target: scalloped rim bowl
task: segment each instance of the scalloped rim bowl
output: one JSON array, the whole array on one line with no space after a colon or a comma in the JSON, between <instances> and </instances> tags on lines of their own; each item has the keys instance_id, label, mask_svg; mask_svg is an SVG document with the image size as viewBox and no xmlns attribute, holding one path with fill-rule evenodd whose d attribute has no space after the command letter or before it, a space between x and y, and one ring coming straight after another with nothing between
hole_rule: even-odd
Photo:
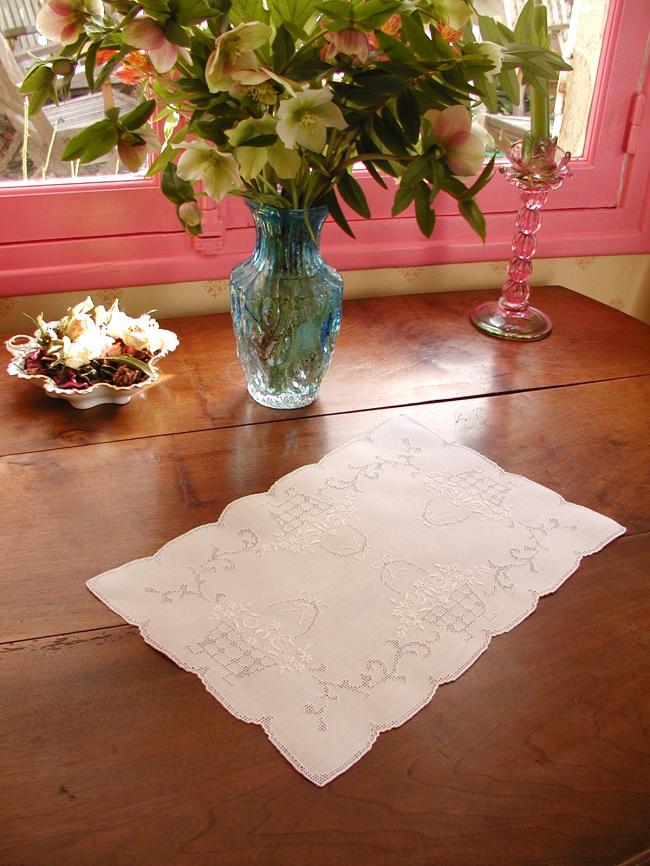
<instances>
[{"instance_id":1,"label":"scalloped rim bowl","mask_svg":"<svg viewBox=\"0 0 650 866\"><path fill-rule=\"evenodd\" d=\"M103 404L114 404L123 405L129 402L134 394L146 387L155 383L160 377L155 365L165 354L160 354L149 362L153 370L152 376L140 382L127 386L118 386L103 382L97 383L82 391L72 391L60 388L48 377L42 374L27 374L24 369L25 356L38 345L31 335L15 335L5 342L5 346L13 358L6 369L9 375L32 382L42 388L47 396L56 399L63 399L76 409L86 409Z\"/></svg>"}]
</instances>

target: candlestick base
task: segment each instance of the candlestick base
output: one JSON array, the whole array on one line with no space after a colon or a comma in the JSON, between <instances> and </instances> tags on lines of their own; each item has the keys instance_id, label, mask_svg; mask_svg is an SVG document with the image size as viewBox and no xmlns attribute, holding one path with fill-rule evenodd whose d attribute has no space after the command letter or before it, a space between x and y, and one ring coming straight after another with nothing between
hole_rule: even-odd
<instances>
[{"instance_id":1,"label":"candlestick base","mask_svg":"<svg viewBox=\"0 0 650 866\"><path fill-rule=\"evenodd\" d=\"M542 311L530 306L518 311L504 309L498 301L487 301L474 308L469 315L470 320L475 327L491 336L503 339L523 341L531 341L543 339L551 333L552 327L551 321Z\"/></svg>"}]
</instances>

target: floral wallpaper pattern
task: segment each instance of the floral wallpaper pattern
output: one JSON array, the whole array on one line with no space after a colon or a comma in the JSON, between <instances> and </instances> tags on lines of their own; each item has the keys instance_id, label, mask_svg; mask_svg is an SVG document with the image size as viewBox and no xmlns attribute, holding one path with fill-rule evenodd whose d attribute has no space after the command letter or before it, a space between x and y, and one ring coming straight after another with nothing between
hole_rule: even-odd
<instances>
[{"instance_id":1,"label":"floral wallpaper pattern","mask_svg":"<svg viewBox=\"0 0 650 866\"><path fill-rule=\"evenodd\" d=\"M606 257L586 256L556 259L540 259L535 261L532 285L544 285L563 285L631 315L650 324L650 254ZM346 299L384 295L480 289L498 291L506 273L506 262L498 261L343 272ZM92 292L94 300L107 306L116 297L131 316L154 310L157 318L227 312L229 308L228 280L224 279L197 282L110 289ZM0 333L7 335L34 330L27 316L33 317L42 312L47 319L58 319L67 307L83 299L84 292L62 293L0 298Z\"/></svg>"}]
</instances>

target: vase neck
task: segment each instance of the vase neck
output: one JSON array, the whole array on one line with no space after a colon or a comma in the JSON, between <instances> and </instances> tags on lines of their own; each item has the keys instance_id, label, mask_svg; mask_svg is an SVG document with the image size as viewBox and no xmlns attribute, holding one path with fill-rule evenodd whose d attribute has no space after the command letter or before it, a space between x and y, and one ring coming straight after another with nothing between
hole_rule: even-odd
<instances>
[{"instance_id":1,"label":"vase neck","mask_svg":"<svg viewBox=\"0 0 650 866\"><path fill-rule=\"evenodd\" d=\"M256 264L263 265L267 270L284 274L298 274L308 272L323 265L320 252L320 233L328 212L326 207L316 207L308 209L288 209L278 208L247 201L256 229L256 243L253 259Z\"/></svg>"}]
</instances>

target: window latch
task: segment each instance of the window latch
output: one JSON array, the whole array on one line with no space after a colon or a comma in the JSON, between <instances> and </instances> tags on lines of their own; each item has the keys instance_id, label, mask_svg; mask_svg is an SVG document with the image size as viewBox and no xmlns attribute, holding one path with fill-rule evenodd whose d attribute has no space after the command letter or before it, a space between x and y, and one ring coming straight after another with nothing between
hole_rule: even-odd
<instances>
[{"instance_id":1,"label":"window latch","mask_svg":"<svg viewBox=\"0 0 650 866\"><path fill-rule=\"evenodd\" d=\"M633 95L631 106L630 119L627 134L625 148L626 153L632 155L636 154L646 97L644 93L638 92Z\"/></svg>"},{"instance_id":2,"label":"window latch","mask_svg":"<svg viewBox=\"0 0 650 866\"><path fill-rule=\"evenodd\" d=\"M192 248L198 253L205 256L219 255L223 248L225 229L222 207L206 196L200 199L200 205L202 212L202 235L192 237Z\"/></svg>"}]
</instances>

